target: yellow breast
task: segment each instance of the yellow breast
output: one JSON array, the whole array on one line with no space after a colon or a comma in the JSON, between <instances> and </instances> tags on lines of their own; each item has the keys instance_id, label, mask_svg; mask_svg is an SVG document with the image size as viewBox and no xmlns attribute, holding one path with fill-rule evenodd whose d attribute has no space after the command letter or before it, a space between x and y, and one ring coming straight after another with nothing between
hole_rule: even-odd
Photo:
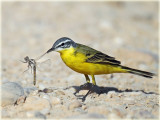
<instances>
[{"instance_id":1,"label":"yellow breast","mask_svg":"<svg viewBox=\"0 0 160 120\"><path fill-rule=\"evenodd\" d=\"M121 69L117 68L116 68L109 65L97 64L84 62L86 61L86 56L84 54L80 53L76 53L76 55L73 53L75 52L74 48L69 48L71 49L68 49L61 51L60 52L61 57L65 64L73 70L80 73L91 75L106 74L112 73Z\"/></svg>"}]
</instances>

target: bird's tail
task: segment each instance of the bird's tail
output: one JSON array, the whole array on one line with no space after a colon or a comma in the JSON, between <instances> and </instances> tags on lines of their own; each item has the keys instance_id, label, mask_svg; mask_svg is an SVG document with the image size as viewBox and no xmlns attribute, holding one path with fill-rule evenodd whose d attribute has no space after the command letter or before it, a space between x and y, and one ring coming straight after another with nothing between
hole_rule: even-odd
<instances>
[{"instance_id":1,"label":"bird's tail","mask_svg":"<svg viewBox=\"0 0 160 120\"><path fill-rule=\"evenodd\" d=\"M126 70L127 72L138 75L149 78L151 78L156 74L153 73L144 71L131 68L125 66L121 66L121 68Z\"/></svg>"}]
</instances>

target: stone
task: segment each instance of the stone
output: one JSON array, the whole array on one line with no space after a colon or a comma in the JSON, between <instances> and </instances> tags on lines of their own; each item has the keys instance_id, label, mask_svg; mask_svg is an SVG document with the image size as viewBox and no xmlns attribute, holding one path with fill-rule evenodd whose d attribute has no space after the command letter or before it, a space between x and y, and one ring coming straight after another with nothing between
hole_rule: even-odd
<instances>
[{"instance_id":1,"label":"stone","mask_svg":"<svg viewBox=\"0 0 160 120\"><path fill-rule=\"evenodd\" d=\"M46 108L50 109L51 108L50 104L48 100L44 98L40 98L36 96L30 96L32 97L28 97L26 100L24 106L23 104L23 109L27 111L32 111L30 110L37 111L38 109L38 111L42 110Z\"/></svg>"},{"instance_id":2,"label":"stone","mask_svg":"<svg viewBox=\"0 0 160 120\"><path fill-rule=\"evenodd\" d=\"M16 104L20 104L25 102L26 96L22 96L18 98L16 102Z\"/></svg>"},{"instance_id":3,"label":"stone","mask_svg":"<svg viewBox=\"0 0 160 120\"><path fill-rule=\"evenodd\" d=\"M23 96L24 96L24 91L22 87L17 83L13 82L7 82L3 84L2 83L1 89L2 87L2 100L1 98L2 102L1 106L4 106L11 105L15 104L17 100L21 97L21 98L22 101L25 99L22 100L22 99L23 98L25 98L25 97L22 97Z\"/></svg>"},{"instance_id":4,"label":"stone","mask_svg":"<svg viewBox=\"0 0 160 120\"><path fill-rule=\"evenodd\" d=\"M66 118L72 119L70 118L79 119L106 119L107 117L101 114L94 113L90 113L88 114L82 114L68 117Z\"/></svg>"},{"instance_id":5,"label":"stone","mask_svg":"<svg viewBox=\"0 0 160 120\"><path fill-rule=\"evenodd\" d=\"M46 119L46 116L40 112L38 111L30 111L26 112L27 119L28 118L35 118Z\"/></svg>"},{"instance_id":6,"label":"stone","mask_svg":"<svg viewBox=\"0 0 160 120\"><path fill-rule=\"evenodd\" d=\"M65 95L65 93L63 91L59 90L55 92L57 93L55 94L60 95Z\"/></svg>"},{"instance_id":7,"label":"stone","mask_svg":"<svg viewBox=\"0 0 160 120\"><path fill-rule=\"evenodd\" d=\"M78 100L74 100L76 101L71 102L68 107L69 110L73 110L75 108L81 107L82 105Z\"/></svg>"},{"instance_id":8,"label":"stone","mask_svg":"<svg viewBox=\"0 0 160 120\"><path fill-rule=\"evenodd\" d=\"M53 92L53 90L48 88L46 88L42 91L45 93L49 93Z\"/></svg>"},{"instance_id":9,"label":"stone","mask_svg":"<svg viewBox=\"0 0 160 120\"><path fill-rule=\"evenodd\" d=\"M46 119L46 116L40 112L35 112L34 116L37 118Z\"/></svg>"},{"instance_id":10,"label":"stone","mask_svg":"<svg viewBox=\"0 0 160 120\"><path fill-rule=\"evenodd\" d=\"M54 105L61 104L61 100L60 99L56 97L52 97L51 100L51 104Z\"/></svg>"},{"instance_id":11,"label":"stone","mask_svg":"<svg viewBox=\"0 0 160 120\"><path fill-rule=\"evenodd\" d=\"M32 92L38 89L35 87L25 87L24 90L24 94L27 96Z\"/></svg>"},{"instance_id":12,"label":"stone","mask_svg":"<svg viewBox=\"0 0 160 120\"><path fill-rule=\"evenodd\" d=\"M87 108L86 104L85 106L84 104L82 107L83 110L86 110Z\"/></svg>"}]
</instances>

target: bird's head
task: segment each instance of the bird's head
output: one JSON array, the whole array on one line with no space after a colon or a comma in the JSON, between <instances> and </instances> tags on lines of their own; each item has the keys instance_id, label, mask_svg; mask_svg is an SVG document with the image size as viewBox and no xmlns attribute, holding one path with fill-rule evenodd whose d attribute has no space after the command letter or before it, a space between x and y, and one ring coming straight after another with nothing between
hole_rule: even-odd
<instances>
[{"instance_id":1,"label":"bird's head","mask_svg":"<svg viewBox=\"0 0 160 120\"><path fill-rule=\"evenodd\" d=\"M58 52L68 49L72 47L76 47L77 45L74 41L69 38L65 37L63 37L59 39L53 44L52 48L51 48L46 52L48 53L52 51L58 51Z\"/></svg>"}]
</instances>

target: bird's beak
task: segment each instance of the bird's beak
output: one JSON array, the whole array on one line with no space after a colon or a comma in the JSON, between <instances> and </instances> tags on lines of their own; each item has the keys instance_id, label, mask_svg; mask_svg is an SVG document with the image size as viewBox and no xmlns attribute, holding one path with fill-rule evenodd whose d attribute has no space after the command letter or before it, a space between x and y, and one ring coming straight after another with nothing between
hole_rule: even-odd
<instances>
[{"instance_id":1,"label":"bird's beak","mask_svg":"<svg viewBox=\"0 0 160 120\"><path fill-rule=\"evenodd\" d=\"M55 50L56 49L52 48L48 50L47 53L48 53Z\"/></svg>"}]
</instances>

